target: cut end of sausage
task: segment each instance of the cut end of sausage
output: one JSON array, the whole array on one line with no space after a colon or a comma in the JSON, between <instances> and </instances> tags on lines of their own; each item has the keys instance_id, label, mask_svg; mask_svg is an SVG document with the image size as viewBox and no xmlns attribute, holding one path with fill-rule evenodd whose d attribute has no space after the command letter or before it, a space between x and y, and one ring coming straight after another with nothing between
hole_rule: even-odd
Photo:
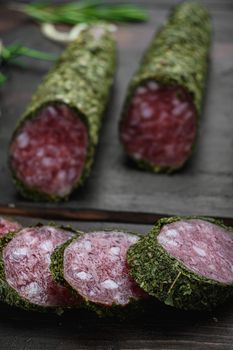
<instances>
[{"instance_id":1,"label":"cut end of sausage","mask_svg":"<svg viewBox=\"0 0 233 350\"><path fill-rule=\"evenodd\" d=\"M142 161L152 167L169 168L178 168L182 166L188 158L191 153L196 134L197 122L197 118L196 111L191 96L184 88L177 86L158 85L155 81L149 81L143 86L138 87L130 101L122 120L121 129L121 139L127 154L133 159L138 161Z\"/></svg>"},{"instance_id":2,"label":"cut end of sausage","mask_svg":"<svg viewBox=\"0 0 233 350\"><path fill-rule=\"evenodd\" d=\"M6 280L11 287L16 291L19 296L33 304L46 307L73 306L75 302L69 290L53 281L49 268L51 256L56 247L62 244L73 236L72 232L56 228L52 226L44 226L40 227L26 228L18 232L14 238L7 244L3 251L3 256L5 276Z\"/></svg>"},{"instance_id":3,"label":"cut end of sausage","mask_svg":"<svg viewBox=\"0 0 233 350\"><path fill-rule=\"evenodd\" d=\"M221 283L233 283L233 234L222 227L204 220L197 219L183 220L164 225L157 238L158 242L170 255L178 260L187 268L197 274Z\"/></svg>"},{"instance_id":4,"label":"cut end of sausage","mask_svg":"<svg viewBox=\"0 0 233 350\"><path fill-rule=\"evenodd\" d=\"M15 232L20 230L22 227L23 226L19 223L15 221L11 220L1 217L0 218L0 238L5 235L11 232Z\"/></svg>"},{"instance_id":5,"label":"cut end of sausage","mask_svg":"<svg viewBox=\"0 0 233 350\"><path fill-rule=\"evenodd\" d=\"M139 288L129 275L126 259L126 254L129 247L135 243L140 238L135 235L123 232L111 231L108 232L102 231L87 233L70 244L64 251L64 277L71 287L77 291L77 293L87 300L100 305L109 306L115 305L124 306L128 304L131 299L139 300L145 297L146 293Z\"/></svg>"},{"instance_id":6,"label":"cut end of sausage","mask_svg":"<svg viewBox=\"0 0 233 350\"><path fill-rule=\"evenodd\" d=\"M87 154L88 142L88 134L86 126L83 122L73 110L64 104L43 107L34 118L28 119L18 131L11 143L10 150L10 156L11 168L15 175L26 187L40 192L49 195L60 197L64 197L68 195L79 181L83 172Z\"/></svg>"}]
</instances>

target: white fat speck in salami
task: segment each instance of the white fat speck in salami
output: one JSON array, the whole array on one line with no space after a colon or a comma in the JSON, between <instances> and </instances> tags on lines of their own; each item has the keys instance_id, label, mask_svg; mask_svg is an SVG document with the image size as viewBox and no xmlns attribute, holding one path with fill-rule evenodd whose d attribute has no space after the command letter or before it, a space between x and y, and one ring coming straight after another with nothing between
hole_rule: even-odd
<instances>
[{"instance_id":1,"label":"white fat speck in salami","mask_svg":"<svg viewBox=\"0 0 233 350\"><path fill-rule=\"evenodd\" d=\"M114 255L119 255L120 253L120 248L118 247L113 247L111 248L110 249L110 253L112 253Z\"/></svg>"},{"instance_id":2,"label":"white fat speck in salami","mask_svg":"<svg viewBox=\"0 0 233 350\"><path fill-rule=\"evenodd\" d=\"M29 142L29 138L26 132L24 132L20 134L17 138L18 147L21 148L26 148L28 146Z\"/></svg>"},{"instance_id":3,"label":"white fat speck in salami","mask_svg":"<svg viewBox=\"0 0 233 350\"><path fill-rule=\"evenodd\" d=\"M28 249L25 247L21 247L23 248L19 248L15 249L12 253L12 256L14 260L18 260L23 258L26 257L27 253L28 253Z\"/></svg>"},{"instance_id":4,"label":"white fat speck in salami","mask_svg":"<svg viewBox=\"0 0 233 350\"><path fill-rule=\"evenodd\" d=\"M196 219L192 219L190 220L181 220L165 225L160 232L157 238L160 245L172 256L184 264L187 268L196 273L219 282L228 283L233 283L233 272L232 268L233 264L233 234L222 227L204 220Z\"/></svg>"},{"instance_id":5,"label":"white fat speck in salami","mask_svg":"<svg viewBox=\"0 0 233 350\"><path fill-rule=\"evenodd\" d=\"M135 283L128 274L128 269L126 261L126 254L129 247L138 241L139 237L135 235L123 232L111 231L99 231L85 234L72 242L65 248L64 255L64 278L73 289L84 298L94 303L111 306L112 304L123 305L127 305L131 299L140 299L147 296Z\"/></svg>"},{"instance_id":6,"label":"white fat speck in salami","mask_svg":"<svg viewBox=\"0 0 233 350\"><path fill-rule=\"evenodd\" d=\"M74 111L65 105L58 105L45 107L33 118L26 121L18 131L10 146L10 158L11 166L17 177L21 181L27 186L49 195L65 196L69 194L82 175L86 158L88 145L88 135L86 126Z\"/></svg>"},{"instance_id":7,"label":"white fat speck in salami","mask_svg":"<svg viewBox=\"0 0 233 350\"><path fill-rule=\"evenodd\" d=\"M6 246L3 251L3 256L5 276L7 283L17 292L19 296L33 304L47 307L66 306L74 305L74 300L71 295L69 290L53 281L49 268L51 256L55 249L73 236L72 232L49 226L42 226L40 227L26 228L19 231Z\"/></svg>"},{"instance_id":8,"label":"white fat speck in salami","mask_svg":"<svg viewBox=\"0 0 233 350\"><path fill-rule=\"evenodd\" d=\"M196 111L189 93L179 86L165 86L157 84L153 81L149 81L145 85L138 88L129 103L121 124L121 139L128 155L133 158L142 160L153 166L170 167L180 167L187 159L190 155L195 138L197 125L197 120Z\"/></svg>"},{"instance_id":9,"label":"white fat speck in salami","mask_svg":"<svg viewBox=\"0 0 233 350\"><path fill-rule=\"evenodd\" d=\"M15 232L21 229L22 227L22 225L15 221L8 219L0 217L0 238L5 235L9 233L10 232Z\"/></svg>"},{"instance_id":10,"label":"white fat speck in salami","mask_svg":"<svg viewBox=\"0 0 233 350\"><path fill-rule=\"evenodd\" d=\"M92 277L92 275L83 271L77 273L76 272L75 277L82 280L90 280Z\"/></svg>"},{"instance_id":11,"label":"white fat speck in salami","mask_svg":"<svg viewBox=\"0 0 233 350\"><path fill-rule=\"evenodd\" d=\"M101 287L102 286L106 289L117 289L119 287L117 283L110 279L108 279L101 283Z\"/></svg>"}]
</instances>

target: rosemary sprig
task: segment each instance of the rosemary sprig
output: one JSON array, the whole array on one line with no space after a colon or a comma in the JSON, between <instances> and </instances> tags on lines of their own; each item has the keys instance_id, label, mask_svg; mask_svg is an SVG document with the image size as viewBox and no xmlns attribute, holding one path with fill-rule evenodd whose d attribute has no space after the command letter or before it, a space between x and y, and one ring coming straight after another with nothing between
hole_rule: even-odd
<instances>
[{"instance_id":1,"label":"rosemary sprig","mask_svg":"<svg viewBox=\"0 0 233 350\"><path fill-rule=\"evenodd\" d=\"M7 65L11 63L18 66L22 67L22 62L18 60L18 58L23 57L30 57L35 59L51 61L55 61L57 58L57 56L51 53L47 53L42 51L32 49L24 46L18 43L9 45L10 46L4 46L0 40L0 69L2 65ZM0 87L4 84L7 79L7 78L4 74L0 72Z\"/></svg>"},{"instance_id":2,"label":"rosemary sprig","mask_svg":"<svg viewBox=\"0 0 233 350\"><path fill-rule=\"evenodd\" d=\"M15 59L21 56L30 57L36 59L52 61L56 60L56 55L49 53L48 53L22 46L21 44L15 43L17 44L13 44L6 47L6 46L1 45L0 50L0 64L6 64L4 63L14 62L14 64L18 64L19 63Z\"/></svg>"},{"instance_id":3,"label":"rosemary sprig","mask_svg":"<svg viewBox=\"0 0 233 350\"><path fill-rule=\"evenodd\" d=\"M148 15L145 10L137 6L124 4L122 5L110 4L100 1L87 1L71 2L70 3L57 5L37 3L33 3L25 5L17 5L16 9L20 10L29 16L40 22L51 23L75 24L82 23L91 23L99 21L114 22L142 22L148 20Z\"/></svg>"},{"instance_id":4,"label":"rosemary sprig","mask_svg":"<svg viewBox=\"0 0 233 350\"><path fill-rule=\"evenodd\" d=\"M7 78L5 75L0 72L0 87L6 82Z\"/></svg>"}]
</instances>

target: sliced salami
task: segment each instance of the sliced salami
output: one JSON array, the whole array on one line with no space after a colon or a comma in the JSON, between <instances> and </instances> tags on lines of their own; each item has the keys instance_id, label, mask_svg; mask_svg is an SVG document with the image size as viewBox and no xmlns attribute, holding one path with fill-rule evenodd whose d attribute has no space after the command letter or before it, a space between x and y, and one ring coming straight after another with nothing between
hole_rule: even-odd
<instances>
[{"instance_id":1,"label":"sliced salami","mask_svg":"<svg viewBox=\"0 0 233 350\"><path fill-rule=\"evenodd\" d=\"M120 137L126 153L139 167L156 172L163 171L170 172L182 167L189 158L193 150L197 134L197 125L201 110L204 88L207 72L208 60L211 38L211 26L209 13L202 4L191 2L184 2L174 7L167 21L161 28L153 39L145 53L138 70L134 75L129 85L128 91L123 108L120 126Z\"/></svg>"},{"instance_id":2,"label":"sliced salami","mask_svg":"<svg viewBox=\"0 0 233 350\"><path fill-rule=\"evenodd\" d=\"M53 280L49 268L51 255L55 249L73 236L73 232L51 226L34 227L26 228L21 230L3 247L2 252L3 270L1 274L8 287L5 292L5 301L11 304L19 306L28 309L35 309L42 310L48 308L70 307L77 305L77 301L72 295L68 289L60 285Z\"/></svg>"},{"instance_id":3,"label":"sliced salami","mask_svg":"<svg viewBox=\"0 0 233 350\"><path fill-rule=\"evenodd\" d=\"M159 244L173 257L180 261L182 263L189 269L194 272L207 278L224 283L233 283L233 233L228 231L224 228L202 220L194 219L192 220L183 220L174 222L163 227L159 234L157 239Z\"/></svg>"},{"instance_id":4,"label":"sliced salami","mask_svg":"<svg viewBox=\"0 0 233 350\"><path fill-rule=\"evenodd\" d=\"M88 146L88 134L87 129L84 123L78 116L76 112L64 104L54 105L55 106L44 107L35 118L27 120L24 124L18 131L11 145L10 151L11 159L11 166L17 177L21 181L27 186L34 189L49 194L47 195L62 197L67 196L72 190L81 177L86 159Z\"/></svg>"},{"instance_id":5,"label":"sliced salami","mask_svg":"<svg viewBox=\"0 0 233 350\"><path fill-rule=\"evenodd\" d=\"M22 227L22 225L16 221L2 217L0 217L0 238L11 232L15 232L21 229Z\"/></svg>"},{"instance_id":6,"label":"sliced salami","mask_svg":"<svg viewBox=\"0 0 233 350\"><path fill-rule=\"evenodd\" d=\"M132 301L140 300L146 298L146 293L141 290L135 283L128 273L128 269L126 261L126 255L128 248L137 242L139 237L133 234L119 231L97 231L95 232L87 233L74 240L62 251L63 257L63 261L62 272L64 280L90 305L91 304L98 312L98 306L104 308L114 306L123 307L127 305ZM53 266L52 270L56 272L57 266Z\"/></svg>"},{"instance_id":7,"label":"sliced salami","mask_svg":"<svg viewBox=\"0 0 233 350\"><path fill-rule=\"evenodd\" d=\"M155 296L165 303L179 308L188 309L199 309L212 308L226 300L229 296L233 295L233 229L211 219L195 218L172 218L160 220L149 234L134 245L128 252L128 261L132 276L143 289L150 294Z\"/></svg>"}]
</instances>

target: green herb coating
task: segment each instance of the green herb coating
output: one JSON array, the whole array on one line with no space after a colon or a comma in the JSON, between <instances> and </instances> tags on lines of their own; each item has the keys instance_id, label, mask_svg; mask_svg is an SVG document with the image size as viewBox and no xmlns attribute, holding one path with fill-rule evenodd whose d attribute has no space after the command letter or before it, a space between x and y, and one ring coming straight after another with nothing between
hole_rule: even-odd
<instances>
[{"instance_id":1,"label":"green herb coating","mask_svg":"<svg viewBox=\"0 0 233 350\"><path fill-rule=\"evenodd\" d=\"M115 40L107 25L100 25L96 26L92 26L80 33L79 37L69 45L55 65L44 79L32 98L25 112L20 119L12 138L16 136L17 132L26 120L32 118L44 107L48 105L65 104L77 112L77 114L83 121L87 127L88 135L88 152L82 176L74 186L76 188L83 183L84 180L89 174L93 160L95 149L98 142L102 117L105 110L113 81L116 63L116 45ZM34 188L30 188L17 178L13 170L12 171L13 179L16 186L23 196L36 200L58 201L68 198L44 193Z\"/></svg>"},{"instance_id":2,"label":"green herb coating","mask_svg":"<svg viewBox=\"0 0 233 350\"><path fill-rule=\"evenodd\" d=\"M132 298L127 305L124 306L113 304L110 306L92 302L86 298L80 295L76 290L71 287L64 277L64 251L73 241L77 239L77 236L69 240L62 245L56 248L51 257L50 270L53 277L56 282L68 288L77 296L81 298L81 304L80 302L81 307L87 308L95 312L100 317L107 316L111 317L112 316L117 316L125 318L127 316L133 313L138 310L143 311L145 304L151 299L145 299L137 300ZM116 231L123 231L121 230L113 229Z\"/></svg>"},{"instance_id":3,"label":"green herb coating","mask_svg":"<svg viewBox=\"0 0 233 350\"><path fill-rule=\"evenodd\" d=\"M65 309L71 308L69 307L48 307L31 303L26 299L21 297L14 288L11 287L7 282L5 277L3 255L3 251L7 244L17 235L17 231L6 235L0 238L0 300L12 306L18 307L27 310L41 312L53 312L59 315L63 313ZM59 228L66 230L72 231L76 234L76 231L72 230L70 226L59 226ZM58 228L58 226L52 223L50 225ZM43 226L39 224L35 226ZM76 308L80 306L77 304Z\"/></svg>"},{"instance_id":4,"label":"green herb coating","mask_svg":"<svg viewBox=\"0 0 233 350\"><path fill-rule=\"evenodd\" d=\"M233 293L233 284L226 284L218 282L197 274L187 268L175 258L170 255L157 241L157 237L163 226L179 220L188 219L201 219L213 223L222 227L233 233L233 229L224 225L221 221L211 219L196 217L172 217L159 220L150 233L144 237L128 250L127 259L130 268L130 272L132 276L142 289L154 296L166 304L180 309L191 310L199 310L212 309L227 300Z\"/></svg>"},{"instance_id":5,"label":"green herb coating","mask_svg":"<svg viewBox=\"0 0 233 350\"><path fill-rule=\"evenodd\" d=\"M142 60L139 68L133 77L129 85L127 94L122 113L122 120L126 115L129 103L135 92L138 86L142 86L148 81L155 81L162 85L174 86L179 86L183 88L191 94L196 111L197 116L199 117L202 109L203 91L207 75L208 61L211 39L211 25L209 13L205 7L199 3L195 2L184 2L174 7L166 23L162 26L146 51ZM155 172L161 172L163 171L170 172L179 168L177 167L166 167L149 164L147 161L139 160L132 158L135 163L141 168Z\"/></svg>"},{"instance_id":6,"label":"green herb coating","mask_svg":"<svg viewBox=\"0 0 233 350\"><path fill-rule=\"evenodd\" d=\"M64 273L64 252L67 246L68 247L76 238L77 240L77 237L73 237L55 249L52 255L51 256L50 269L52 276L55 281L61 285L67 286L69 288L73 290L69 284L68 284L64 278L63 271Z\"/></svg>"}]
</instances>

